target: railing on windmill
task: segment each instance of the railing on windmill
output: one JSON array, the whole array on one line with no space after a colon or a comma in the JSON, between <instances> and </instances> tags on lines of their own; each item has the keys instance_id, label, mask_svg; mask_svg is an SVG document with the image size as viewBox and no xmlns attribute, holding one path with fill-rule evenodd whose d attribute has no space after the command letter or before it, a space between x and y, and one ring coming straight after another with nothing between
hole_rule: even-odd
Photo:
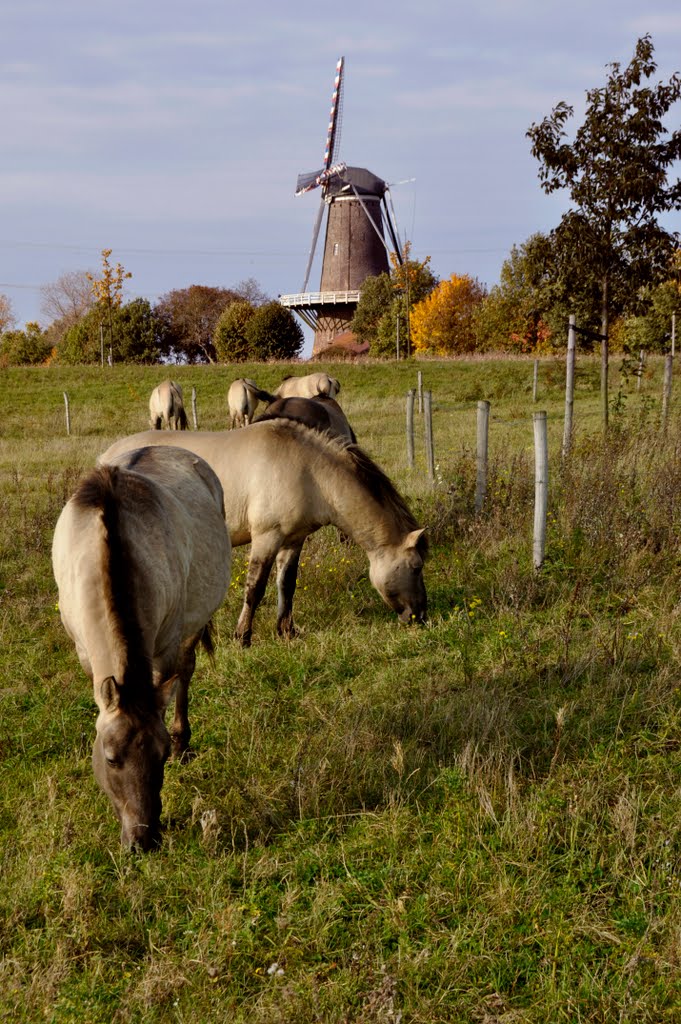
<instances>
[{"instance_id":1,"label":"railing on windmill","mask_svg":"<svg viewBox=\"0 0 681 1024\"><path fill-rule=\"evenodd\" d=\"M360 290L327 292L309 292L285 295L279 295L279 303L287 307L312 306L331 304L357 304L360 296Z\"/></svg>"}]
</instances>

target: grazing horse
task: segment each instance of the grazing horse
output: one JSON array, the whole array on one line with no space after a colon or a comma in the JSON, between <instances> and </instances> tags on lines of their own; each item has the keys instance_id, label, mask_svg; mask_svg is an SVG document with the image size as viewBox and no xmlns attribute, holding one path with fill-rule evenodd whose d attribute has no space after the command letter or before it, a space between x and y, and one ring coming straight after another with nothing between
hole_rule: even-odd
<instances>
[{"instance_id":1,"label":"grazing horse","mask_svg":"<svg viewBox=\"0 0 681 1024\"><path fill-rule=\"evenodd\" d=\"M336 398L341 388L339 381L324 372L317 372L300 377L294 376L289 376L285 378L276 390L275 395L279 397L290 397L294 396L312 398L321 395Z\"/></svg>"},{"instance_id":2,"label":"grazing horse","mask_svg":"<svg viewBox=\"0 0 681 1024\"><path fill-rule=\"evenodd\" d=\"M249 425L253 418L256 409L259 402L269 403L274 400L274 396L258 387L254 381L246 378L238 378L231 383L228 392L228 403L230 419L230 428L241 427Z\"/></svg>"},{"instance_id":3,"label":"grazing horse","mask_svg":"<svg viewBox=\"0 0 681 1024\"><path fill-rule=\"evenodd\" d=\"M251 543L244 602L235 633L245 647L250 643L254 613L263 596L270 572L276 560L278 599L277 629L281 636L294 636L293 604L300 553L306 537L324 525L333 524L365 550L369 559L371 582L402 622L424 621L428 602L422 573L427 547L426 535L389 479L361 448L289 420L277 419L252 424L247 431L191 432L172 441L199 454L212 466L224 485L226 519L233 547ZM103 464L125 451L142 445L171 443L162 434L147 432L118 440L98 460Z\"/></svg>"},{"instance_id":4,"label":"grazing horse","mask_svg":"<svg viewBox=\"0 0 681 1024\"><path fill-rule=\"evenodd\" d=\"M149 400L150 426L154 429L166 428L176 430L184 430L188 428L188 423L183 401L183 395L181 386L171 380L165 380L153 390Z\"/></svg>"},{"instance_id":5,"label":"grazing horse","mask_svg":"<svg viewBox=\"0 0 681 1024\"><path fill-rule=\"evenodd\" d=\"M326 431L336 436L345 438L353 444L357 441L355 434L342 409L335 399L322 395L318 395L314 398L308 398L292 396L287 398L275 398L268 406L264 413L258 416L255 422L279 418L289 419L304 423L308 426L321 431Z\"/></svg>"},{"instance_id":6,"label":"grazing horse","mask_svg":"<svg viewBox=\"0 0 681 1024\"><path fill-rule=\"evenodd\" d=\"M161 794L165 763L171 751L181 756L189 743L188 688L195 665L195 651L200 640L210 651L209 619L225 598L230 579L231 545L224 523L223 489L214 471L195 453L172 447L147 447L126 452L86 475L60 514L53 538L52 559L62 621L75 646L81 665L91 680L98 709L92 759L95 778L110 800L121 824L121 843L146 850L158 844L160 832ZM165 711L175 696L175 714L170 734L164 722Z\"/></svg>"}]
</instances>

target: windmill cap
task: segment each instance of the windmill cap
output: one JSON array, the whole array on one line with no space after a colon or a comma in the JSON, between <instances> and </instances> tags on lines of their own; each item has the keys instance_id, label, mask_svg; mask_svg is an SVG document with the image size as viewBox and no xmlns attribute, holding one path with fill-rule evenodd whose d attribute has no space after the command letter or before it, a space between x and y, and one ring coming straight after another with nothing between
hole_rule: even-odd
<instances>
[{"instance_id":1,"label":"windmill cap","mask_svg":"<svg viewBox=\"0 0 681 1024\"><path fill-rule=\"evenodd\" d=\"M342 175L334 175L324 186L326 195L337 195L344 191L352 193L351 183L359 194L370 195L382 197L387 189L387 185L385 181L365 168L347 166ZM323 171L319 171L300 174L297 181L296 193L309 189Z\"/></svg>"}]
</instances>

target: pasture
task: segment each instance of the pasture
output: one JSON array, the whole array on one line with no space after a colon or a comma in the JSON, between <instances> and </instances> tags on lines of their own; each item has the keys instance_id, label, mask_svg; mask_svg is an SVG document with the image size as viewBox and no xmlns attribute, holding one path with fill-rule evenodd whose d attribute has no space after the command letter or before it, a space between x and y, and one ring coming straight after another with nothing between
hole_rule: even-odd
<instances>
[{"instance_id":1,"label":"pasture","mask_svg":"<svg viewBox=\"0 0 681 1024\"><path fill-rule=\"evenodd\" d=\"M119 846L119 827L90 767L96 709L91 688L59 619L49 554L56 519L80 476L116 438L147 428L149 394L168 373L161 367L3 369L0 436L0 1020L68 1024L235 1022L309 1024L554 1024L681 1021L681 415L676 392L665 434L660 431L662 360L650 359L641 387L611 359L611 431L602 438L597 359L578 358L573 456L560 465L565 377L561 360L541 361L537 404L532 404L532 360L495 359L319 366L341 381L340 402L363 447L388 473L430 535L431 553L425 572L430 617L425 627L403 627L369 583L367 557L329 526L305 541L298 580L295 640L278 640L273 583L258 612L251 649L242 649L232 638L242 601L247 548L235 548L229 597L215 617L215 661L200 652L190 692L193 760L168 764L163 789L163 840L159 852L131 855ZM173 367L192 424L190 397L195 386L200 428L226 429L228 383L245 375L270 392L297 366L241 364L237 367ZM550 460L547 556L539 573L532 568L533 410L548 411ZM428 484L419 417L415 469L407 469L404 417L406 388L415 387L417 368L432 391L436 484ZM474 512L476 401L491 401L489 485L482 513ZM70 395L71 435L65 433L63 391Z\"/></svg>"}]
</instances>

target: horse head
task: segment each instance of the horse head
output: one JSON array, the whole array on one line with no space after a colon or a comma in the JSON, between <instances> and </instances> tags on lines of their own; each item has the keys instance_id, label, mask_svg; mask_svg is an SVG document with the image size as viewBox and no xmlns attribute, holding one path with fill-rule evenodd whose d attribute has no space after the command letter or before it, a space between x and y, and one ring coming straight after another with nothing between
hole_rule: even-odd
<instances>
[{"instance_id":1,"label":"horse head","mask_svg":"<svg viewBox=\"0 0 681 1024\"><path fill-rule=\"evenodd\" d=\"M383 599L398 615L400 621L404 623L417 622L421 623L425 621L427 612L427 598L423 575L423 567L426 550L425 530L416 528L410 532L397 544L384 545L369 553L371 582L381 595Z\"/></svg>"},{"instance_id":2,"label":"horse head","mask_svg":"<svg viewBox=\"0 0 681 1024\"><path fill-rule=\"evenodd\" d=\"M164 715L177 681L176 676L152 690L144 704L127 705L124 688L112 676L105 679L99 688L99 712L92 755L93 770L98 783L109 798L121 825L121 844L146 851L158 845L160 840L161 791L165 764L171 750L171 740L164 721Z\"/></svg>"}]
</instances>

